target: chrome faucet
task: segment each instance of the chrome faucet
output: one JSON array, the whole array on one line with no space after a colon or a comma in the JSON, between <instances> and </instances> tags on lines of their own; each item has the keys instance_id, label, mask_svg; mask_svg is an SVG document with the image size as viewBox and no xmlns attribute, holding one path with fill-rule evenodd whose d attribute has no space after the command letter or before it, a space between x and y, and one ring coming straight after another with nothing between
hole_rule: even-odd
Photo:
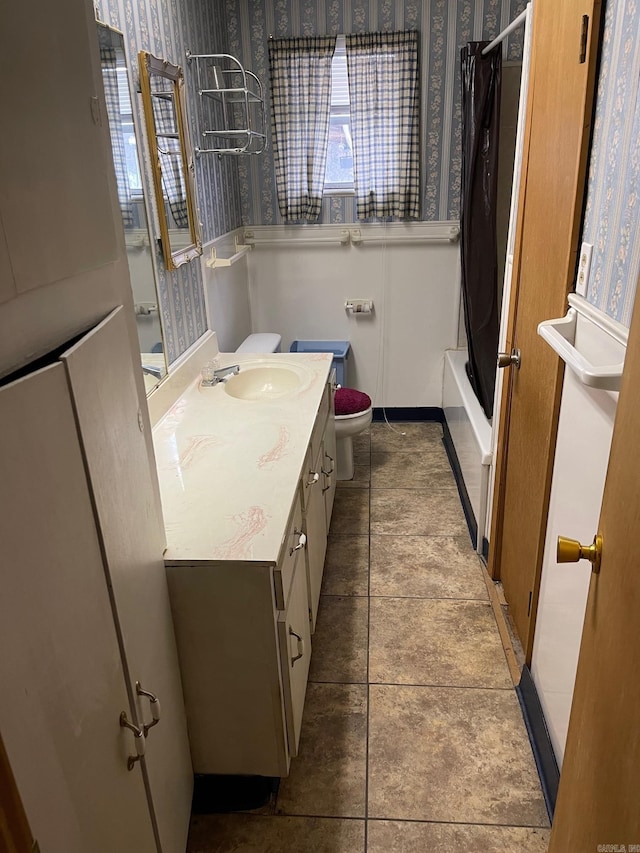
<instances>
[{"instance_id":1,"label":"chrome faucet","mask_svg":"<svg viewBox=\"0 0 640 853\"><path fill-rule=\"evenodd\" d=\"M239 364L228 366L213 370L210 376L208 376L202 380L202 385L207 386L213 386L228 379L232 375L239 373L240 369L240 365Z\"/></svg>"}]
</instances>

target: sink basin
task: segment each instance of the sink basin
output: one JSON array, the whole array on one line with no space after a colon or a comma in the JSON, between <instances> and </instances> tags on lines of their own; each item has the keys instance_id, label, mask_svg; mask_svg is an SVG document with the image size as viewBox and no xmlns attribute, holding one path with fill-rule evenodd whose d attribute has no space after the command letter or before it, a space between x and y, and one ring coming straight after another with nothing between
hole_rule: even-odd
<instances>
[{"instance_id":1,"label":"sink basin","mask_svg":"<svg viewBox=\"0 0 640 853\"><path fill-rule=\"evenodd\" d=\"M239 373L231 377L225 384L225 392L229 395L238 399L251 400L275 399L296 392L302 387L303 379L297 372L287 367L268 365L251 367L242 367Z\"/></svg>"}]
</instances>

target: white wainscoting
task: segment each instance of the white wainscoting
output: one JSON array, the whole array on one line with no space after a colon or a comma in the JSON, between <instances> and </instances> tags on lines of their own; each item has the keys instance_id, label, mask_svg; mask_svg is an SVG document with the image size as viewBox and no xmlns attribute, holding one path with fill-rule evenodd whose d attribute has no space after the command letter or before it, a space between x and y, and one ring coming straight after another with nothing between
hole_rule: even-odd
<instances>
[{"instance_id":1,"label":"white wainscoting","mask_svg":"<svg viewBox=\"0 0 640 853\"><path fill-rule=\"evenodd\" d=\"M349 364L348 384L370 394L376 406L401 407L441 406L444 351L457 345L459 313L459 244L455 240L458 222L408 224L246 228L248 241L253 233L255 245L248 257L252 331L269 331L281 333L285 351L295 339L350 340L352 349ZM369 298L374 304L373 314L357 316L345 311L346 301ZM219 333L220 347L224 351L223 339Z\"/></svg>"},{"instance_id":2,"label":"white wainscoting","mask_svg":"<svg viewBox=\"0 0 640 853\"><path fill-rule=\"evenodd\" d=\"M237 244L242 242L244 235L244 229L237 229L204 245L200 261L201 265L207 315L209 329L216 332L220 352L233 352L252 331L252 325L249 298L249 278L248 255L243 254L229 266L210 266L213 249L217 258L233 258L238 255Z\"/></svg>"}]
</instances>

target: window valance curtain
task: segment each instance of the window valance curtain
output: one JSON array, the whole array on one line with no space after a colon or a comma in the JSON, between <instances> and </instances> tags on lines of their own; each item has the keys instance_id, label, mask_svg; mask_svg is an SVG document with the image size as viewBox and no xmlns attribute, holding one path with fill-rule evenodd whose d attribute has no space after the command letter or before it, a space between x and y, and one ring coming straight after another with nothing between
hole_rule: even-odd
<instances>
[{"instance_id":1,"label":"window valance curtain","mask_svg":"<svg viewBox=\"0 0 640 853\"><path fill-rule=\"evenodd\" d=\"M354 149L354 180L358 219L397 217L405 219L420 217L419 147L419 81L418 34L415 30L402 32L353 34L345 36L349 80L351 129Z\"/></svg>"},{"instance_id":2,"label":"window valance curtain","mask_svg":"<svg viewBox=\"0 0 640 853\"><path fill-rule=\"evenodd\" d=\"M277 192L280 212L285 221L317 221L321 209L326 163L330 117L331 63L335 47L335 36L277 39L269 42L272 128Z\"/></svg>"}]
</instances>

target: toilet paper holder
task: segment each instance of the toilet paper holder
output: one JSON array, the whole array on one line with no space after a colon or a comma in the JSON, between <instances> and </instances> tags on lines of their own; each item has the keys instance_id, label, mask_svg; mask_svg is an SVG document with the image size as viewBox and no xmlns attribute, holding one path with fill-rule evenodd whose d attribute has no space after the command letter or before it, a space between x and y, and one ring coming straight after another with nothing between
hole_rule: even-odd
<instances>
[{"instance_id":1,"label":"toilet paper holder","mask_svg":"<svg viewBox=\"0 0 640 853\"><path fill-rule=\"evenodd\" d=\"M345 302L345 310L351 314L358 315L373 313L373 300L369 299L350 299Z\"/></svg>"}]
</instances>

